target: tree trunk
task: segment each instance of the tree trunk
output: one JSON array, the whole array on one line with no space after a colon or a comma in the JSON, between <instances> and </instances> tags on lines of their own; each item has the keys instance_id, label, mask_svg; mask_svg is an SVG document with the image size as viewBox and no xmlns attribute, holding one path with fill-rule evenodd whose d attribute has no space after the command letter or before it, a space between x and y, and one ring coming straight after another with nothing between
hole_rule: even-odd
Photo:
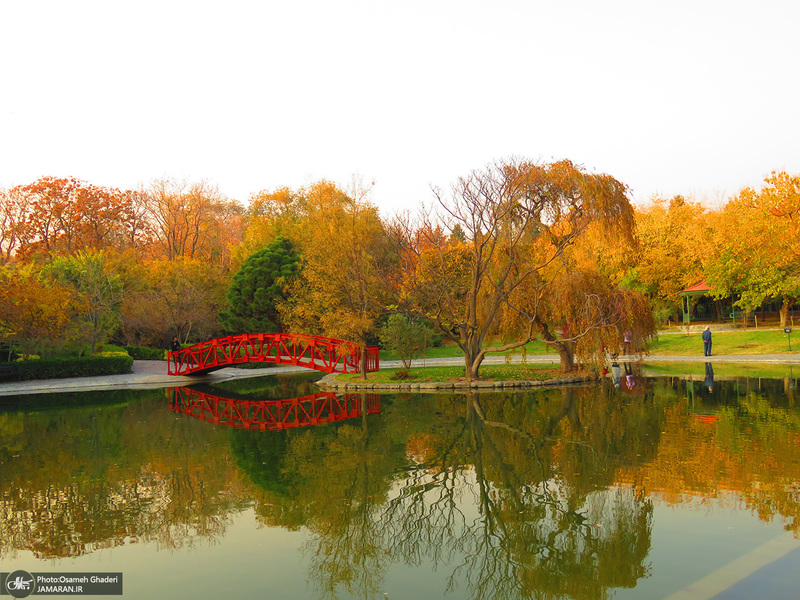
<instances>
[{"instance_id":1,"label":"tree trunk","mask_svg":"<svg viewBox=\"0 0 800 600\"><path fill-rule=\"evenodd\" d=\"M463 331L461 336L461 340L459 346L464 353L465 363L465 378L471 381L479 379L479 369L485 357L482 343L474 333Z\"/></svg>"},{"instance_id":2,"label":"tree trunk","mask_svg":"<svg viewBox=\"0 0 800 600\"><path fill-rule=\"evenodd\" d=\"M474 357L468 352L464 352L465 364L465 378L469 380L477 380L479 377L479 369L482 359L478 360Z\"/></svg>"},{"instance_id":3,"label":"tree trunk","mask_svg":"<svg viewBox=\"0 0 800 600\"><path fill-rule=\"evenodd\" d=\"M367 380L367 351L366 344L362 343L360 346L360 351L359 368L361 375L362 380Z\"/></svg>"},{"instance_id":4,"label":"tree trunk","mask_svg":"<svg viewBox=\"0 0 800 600\"><path fill-rule=\"evenodd\" d=\"M780 323L780 327L783 328L787 326L788 314L789 311L793 305L794 301L785 297L784 296L783 302L779 311Z\"/></svg>"},{"instance_id":5,"label":"tree trunk","mask_svg":"<svg viewBox=\"0 0 800 600\"><path fill-rule=\"evenodd\" d=\"M537 318L534 322L543 340L555 348L559 354L561 370L564 372L571 372L575 370L575 363L574 359L575 345L572 340L560 340L552 334L546 324L541 321Z\"/></svg>"},{"instance_id":6,"label":"tree trunk","mask_svg":"<svg viewBox=\"0 0 800 600\"><path fill-rule=\"evenodd\" d=\"M562 400L562 404L557 413L551 416L547 424L545 431L547 437L552 437L559 422L565 417L572 412L573 414L578 411L574 411L575 398L574 389L567 387L561 387Z\"/></svg>"},{"instance_id":7,"label":"tree trunk","mask_svg":"<svg viewBox=\"0 0 800 600\"><path fill-rule=\"evenodd\" d=\"M559 354L561 365L561 370L566 373L571 372L576 370L574 358L574 348L573 343L568 341L569 342L557 342L554 344Z\"/></svg>"}]
</instances>

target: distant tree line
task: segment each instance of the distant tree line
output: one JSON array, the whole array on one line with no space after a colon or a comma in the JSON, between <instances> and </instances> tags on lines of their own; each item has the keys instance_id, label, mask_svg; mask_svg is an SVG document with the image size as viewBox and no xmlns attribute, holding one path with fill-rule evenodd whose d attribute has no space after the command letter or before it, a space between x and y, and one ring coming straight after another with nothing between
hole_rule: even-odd
<instances>
[{"instance_id":1,"label":"distant tree line","mask_svg":"<svg viewBox=\"0 0 800 600\"><path fill-rule=\"evenodd\" d=\"M564 371L620 350L625 331L642 350L660 323L679 318L680 290L706 279L713 298L730 298L746 313L771 300L779 304L782 324L800 295L800 178L773 172L761 190L746 189L715 210L684 197L656 198L639 209L631 204L628 187L608 174L593 174L567 160L550 163L513 159L492 163L457 180L448 191L437 190L432 205L386 219L370 198L371 187L355 180L347 187L324 180L299 189L282 188L254 193L246 206L224 196L211 184L160 180L132 191L106 188L71 178L47 177L0 192L0 339L10 355L92 353L105 342L162 347L175 335L183 344L224 334L287 330L370 343L383 339L411 341L423 326L463 352L466 377L476 378L486 352L512 350L538 338L560 354Z\"/></svg>"}]
</instances>

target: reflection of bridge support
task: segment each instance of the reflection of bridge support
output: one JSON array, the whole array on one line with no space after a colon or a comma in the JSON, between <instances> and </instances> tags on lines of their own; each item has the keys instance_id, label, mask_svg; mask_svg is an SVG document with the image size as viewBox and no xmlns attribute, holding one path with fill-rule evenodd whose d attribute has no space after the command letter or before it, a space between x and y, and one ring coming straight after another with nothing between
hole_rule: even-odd
<instances>
[{"instance_id":1,"label":"reflection of bridge support","mask_svg":"<svg viewBox=\"0 0 800 600\"><path fill-rule=\"evenodd\" d=\"M331 392L322 392L292 399L257 401L230 399L201 392L185 387L177 387L168 389L170 409L218 425L242 429L275 430L324 424L362 416L362 402L366 399L366 414L378 414L380 410L380 395L374 394L348 393L341 395Z\"/></svg>"},{"instance_id":2,"label":"reflection of bridge support","mask_svg":"<svg viewBox=\"0 0 800 600\"><path fill-rule=\"evenodd\" d=\"M362 348L359 344L329 338L281 333L269 334L246 334L213 339L168 354L168 374L176 375L203 374L232 365L255 362L299 366L330 373L359 373ZM366 346L366 372L379 370L379 354L377 346Z\"/></svg>"}]
</instances>

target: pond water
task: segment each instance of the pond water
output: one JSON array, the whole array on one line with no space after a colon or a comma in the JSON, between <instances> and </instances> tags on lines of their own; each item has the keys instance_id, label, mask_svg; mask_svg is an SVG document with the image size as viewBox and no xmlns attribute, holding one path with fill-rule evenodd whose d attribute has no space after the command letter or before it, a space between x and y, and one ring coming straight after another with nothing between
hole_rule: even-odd
<instances>
[{"instance_id":1,"label":"pond water","mask_svg":"<svg viewBox=\"0 0 800 600\"><path fill-rule=\"evenodd\" d=\"M800 411L796 381L787 369L785 378L719 377L709 386L701 363L693 376L645 377L635 372L632 389L623 382L504 393L323 395L313 385L316 375L235 380L220 386L1 398L0 412L0 572L123 572L124 598L205 598L514 599L797 598L800 568Z\"/></svg>"}]
</instances>

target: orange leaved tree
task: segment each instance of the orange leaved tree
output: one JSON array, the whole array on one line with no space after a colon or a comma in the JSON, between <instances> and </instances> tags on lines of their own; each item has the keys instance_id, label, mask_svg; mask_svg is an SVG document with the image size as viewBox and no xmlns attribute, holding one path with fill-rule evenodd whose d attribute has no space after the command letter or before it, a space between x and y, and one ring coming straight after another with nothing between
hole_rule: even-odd
<instances>
[{"instance_id":1,"label":"orange leaved tree","mask_svg":"<svg viewBox=\"0 0 800 600\"><path fill-rule=\"evenodd\" d=\"M786 325L790 308L800 299L800 177L780 172L765 179L765 185L759 192L747 187L726 204L715 223L713 253L706 262L707 279L716 297L735 297L735 305L746 311L751 311L772 299L782 302L779 312L782 327Z\"/></svg>"},{"instance_id":2,"label":"orange leaved tree","mask_svg":"<svg viewBox=\"0 0 800 600\"><path fill-rule=\"evenodd\" d=\"M585 231L590 224L597 223L623 237L632 236L634 221L626 186L609 175L588 173L567 160L543 165L525 159L493 163L456 181L449 195L437 193L438 213L423 212L419 224L402 217L395 228L402 243L401 303L406 311L427 317L463 352L467 379L478 379L480 366L488 352L499 352L519 347L534 339L545 316L538 301L555 282L548 272L554 268L557 276L559 258ZM515 339L492 346L488 342L512 329L502 326L504 321L514 323ZM459 233L448 238L431 234L440 229ZM567 371L574 367L567 362L562 365Z\"/></svg>"}]
</instances>

